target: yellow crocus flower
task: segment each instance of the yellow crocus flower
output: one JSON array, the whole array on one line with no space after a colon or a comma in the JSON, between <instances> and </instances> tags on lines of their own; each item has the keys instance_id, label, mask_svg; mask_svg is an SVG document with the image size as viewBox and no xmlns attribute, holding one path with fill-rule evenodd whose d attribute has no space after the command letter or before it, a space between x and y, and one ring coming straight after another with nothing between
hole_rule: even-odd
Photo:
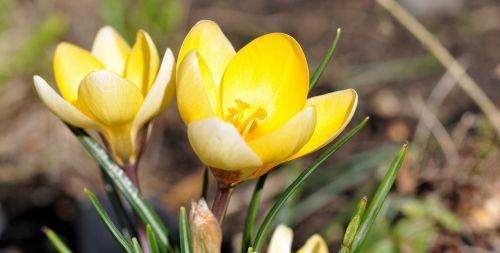
<instances>
[{"instance_id":1,"label":"yellow crocus flower","mask_svg":"<svg viewBox=\"0 0 500 253\"><path fill-rule=\"evenodd\" d=\"M64 121L77 127L95 129L100 133L117 162L121 164L135 163L146 137L148 123L163 110L173 96L175 85L171 83L175 61L171 50L167 48L160 67L160 60L157 49L149 35L144 31L138 31L135 44L131 48L123 38L111 27L103 27L97 32L91 52L72 44L64 42L57 46L54 56L54 74L61 96L39 76L34 76L34 82L37 93L45 105L56 115Z\"/></svg>"},{"instance_id":2,"label":"yellow crocus flower","mask_svg":"<svg viewBox=\"0 0 500 253\"><path fill-rule=\"evenodd\" d=\"M258 177L280 163L308 154L330 143L346 126L354 113L357 103L357 93L352 89L338 91L307 99L309 78L309 71L305 56L297 41L285 33L271 33L258 37L236 52L217 24L212 21L205 20L197 23L191 30L183 42L179 53L177 65L177 103L182 118L188 127L188 137L193 150L204 164L210 167L219 183L232 186L246 179Z\"/></svg>"},{"instance_id":3,"label":"yellow crocus flower","mask_svg":"<svg viewBox=\"0 0 500 253\"><path fill-rule=\"evenodd\" d=\"M293 237L293 231L288 227L284 225L279 225L274 231L268 248L267 253L290 253L292 245ZM317 234L313 234L306 242L296 253L329 253L328 248L326 243L322 237Z\"/></svg>"}]
</instances>

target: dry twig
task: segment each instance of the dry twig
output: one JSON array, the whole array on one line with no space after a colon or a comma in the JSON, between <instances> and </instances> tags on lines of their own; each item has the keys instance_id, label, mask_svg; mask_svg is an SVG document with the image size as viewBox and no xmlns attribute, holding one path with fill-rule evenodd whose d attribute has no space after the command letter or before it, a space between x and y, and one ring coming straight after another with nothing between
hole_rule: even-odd
<instances>
[{"instance_id":1,"label":"dry twig","mask_svg":"<svg viewBox=\"0 0 500 253\"><path fill-rule=\"evenodd\" d=\"M496 131L498 136L500 136L500 113L494 104L482 90L479 86L465 71L459 64L453 64L457 61L454 58L446 49L421 23L409 13L399 4L394 0L377 0L377 2L389 12L421 42L447 69L455 78L460 86L478 106L483 112L492 124Z\"/></svg>"}]
</instances>

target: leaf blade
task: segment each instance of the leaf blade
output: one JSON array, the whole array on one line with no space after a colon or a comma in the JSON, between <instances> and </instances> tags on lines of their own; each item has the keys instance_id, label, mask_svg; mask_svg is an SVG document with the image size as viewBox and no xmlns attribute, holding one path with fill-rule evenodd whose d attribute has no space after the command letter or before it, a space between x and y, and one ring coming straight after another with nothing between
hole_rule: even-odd
<instances>
[{"instance_id":1,"label":"leaf blade","mask_svg":"<svg viewBox=\"0 0 500 253\"><path fill-rule=\"evenodd\" d=\"M322 60L322 61L318 67L315 71L310 80L309 91L310 93L315 87L319 79L325 70L333 55L335 51L340 38L341 32L341 28L337 28L336 36L330 47Z\"/></svg>"},{"instance_id":2,"label":"leaf blade","mask_svg":"<svg viewBox=\"0 0 500 253\"><path fill-rule=\"evenodd\" d=\"M157 214L146 199L134 185L122 169L111 157L104 148L86 133L83 129L66 124L70 130L89 153L94 157L97 162L104 170L104 171L115 183L118 189L124 196L145 224L150 224L155 232L162 252L168 250L173 253L174 251L168 231Z\"/></svg>"},{"instance_id":3,"label":"leaf blade","mask_svg":"<svg viewBox=\"0 0 500 253\"><path fill-rule=\"evenodd\" d=\"M180 241L180 247L181 253L190 253L194 250L192 250L192 246L190 232L189 223L185 208L184 207L180 207L179 222L179 227L180 233L179 231Z\"/></svg>"},{"instance_id":4,"label":"leaf blade","mask_svg":"<svg viewBox=\"0 0 500 253\"><path fill-rule=\"evenodd\" d=\"M72 253L72 252L69 248L60 238L53 230L47 227L43 227L42 230L42 231L46 236L49 240L55 249L60 253Z\"/></svg>"},{"instance_id":5,"label":"leaf blade","mask_svg":"<svg viewBox=\"0 0 500 253\"><path fill-rule=\"evenodd\" d=\"M372 226L375 221L392 186L395 180L404 160L408 148L408 144L404 144L396 156L392 161L390 166L382 181L377 189L377 190L363 217L357 233L352 244L351 252L359 253L360 252L369 230Z\"/></svg>"},{"instance_id":6,"label":"leaf blade","mask_svg":"<svg viewBox=\"0 0 500 253\"><path fill-rule=\"evenodd\" d=\"M85 187L84 192L87 196L93 205L101 219L105 224L108 230L119 244L122 248L124 250L129 253L134 253L135 251L133 247L128 241L120 232L118 228L114 225L109 216L104 209L104 208L100 202L95 195L91 191L86 188Z\"/></svg>"},{"instance_id":7,"label":"leaf blade","mask_svg":"<svg viewBox=\"0 0 500 253\"><path fill-rule=\"evenodd\" d=\"M363 121L341 138L317 159L315 160L313 164L306 168L282 194L269 211L260 226L253 244L252 247L255 251L260 252L264 239L267 237L268 231L280 209L285 204L286 200L296 192L304 181L325 161L332 155L337 151L355 135L365 126L369 118L370 117L366 117Z\"/></svg>"}]
</instances>

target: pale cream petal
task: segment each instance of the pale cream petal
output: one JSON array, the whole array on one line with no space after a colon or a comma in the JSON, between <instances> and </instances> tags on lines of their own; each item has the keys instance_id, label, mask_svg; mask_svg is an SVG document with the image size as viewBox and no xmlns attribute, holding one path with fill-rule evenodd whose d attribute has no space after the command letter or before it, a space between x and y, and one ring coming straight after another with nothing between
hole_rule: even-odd
<instances>
[{"instance_id":1,"label":"pale cream petal","mask_svg":"<svg viewBox=\"0 0 500 253\"><path fill-rule=\"evenodd\" d=\"M240 171L242 176L251 174L262 165L262 162L256 153L249 147L235 127L231 124L223 121L217 117L213 117L193 122L188 125L188 135L189 141L194 151L204 164L213 168L231 171Z\"/></svg>"},{"instance_id":2,"label":"pale cream petal","mask_svg":"<svg viewBox=\"0 0 500 253\"><path fill-rule=\"evenodd\" d=\"M211 73L216 90L219 90L220 83L228 62L235 56L235 50L218 25L214 21L208 20L203 20L195 24L185 38L179 52L178 58L177 71L179 68L180 64L191 50L195 49L201 56L206 63Z\"/></svg>"},{"instance_id":3,"label":"pale cream petal","mask_svg":"<svg viewBox=\"0 0 500 253\"><path fill-rule=\"evenodd\" d=\"M267 116L259 122L258 126L246 135L251 139L272 132L284 124L297 113L303 109L307 99L309 76L306 60L303 52L298 42L288 35L281 33L272 33L258 37L240 50L229 63L224 74L221 86L221 92L222 110L225 115L231 114L234 108L238 108L238 100L248 104L253 110L264 109Z\"/></svg>"},{"instance_id":4,"label":"pale cream petal","mask_svg":"<svg viewBox=\"0 0 500 253\"><path fill-rule=\"evenodd\" d=\"M101 70L105 68L103 64L88 51L69 43L63 42L58 45L54 54L54 73L57 85L62 96L69 102L73 104L78 100L78 87L80 83L86 75L93 71Z\"/></svg>"},{"instance_id":5,"label":"pale cream petal","mask_svg":"<svg viewBox=\"0 0 500 253\"><path fill-rule=\"evenodd\" d=\"M195 50L192 50L184 59L177 74L177 103L180 115L186 124L194 121L211 117L216 115L216 109L217 105L216 98L216 91L212 79L205 63Z\"/></svg>"},{"instance_id":6,"label":"pale cream petal","mask_svg":"<svg viewBox=\"0 0 500 253\"><path fill-rule=\"evenodd\" d=\"M120 75L124 74L127 59L131 49L127 42L118 34L115 29L109 26L105 26L99 30L94 40L93 46L91 51L94 56L102 62L107 69L116 73Z\"/></svg>"},{"instance_id":7,"label":"pale cream petal","mask_svg":"<svg viewBox=\"0 0 500 253\"><path fill-rule=\"evenodd\" d=\"M33 77L35 88L39 96L42 101L49 109L53 113L62 120L72 125L83 128L98 128L97 124L91 119L84 114L54 91L54 90L44 79L39 76L35 76Z\"/></svg>"},{"instance_id":8,"label":"pale cream petal","mask_svg":"<svg viewBox=\"0 0 500 253\"><path fill-rule=\"evenodd\" d=\"M267 253L290 253L291 251L292 244L293 238L293 233L292 229L282 224L275 229L271 238L270 243L268 247Z\"/></svg>"},{"instance_id":9,"label":"pale cream petal","mask_svg":"<svg viewBox=\"0 0 500 253\"><path fill-rule=\"evenodd\" d=\"M317 122L315 131L310 139L299 152L290 158L290 160L305 155L318 149L328 144L336 138L344 129L350 121L355 111L357 104L357 94L355 90L351 89L348 89L330 93L323 95L310 98L307 102L307 106L313 106L316 108Z\"/></svg>"},{"instance_id":10,"label":"pale cream petal","mask_svg":"<svg viewBox=\"0 0 500 253\"><path fill-rule=\"evenodd\" d=\"M264 163L275 163L283 161L295 153L307 143L314 131L316 123L316 115L314 107L308 107L294 116L285 124L280 128L273 132L247 142L250 146L259 156Z\"/></svg>"},{"instance_id":11,"label":"pale cream petal","mask_svg":"<svg viewBox=\"0 0 500 253\"><path fill-rule=\"evenodd\" d=\"M127 124L131 124L143 101L142 95L140 91L134 84L112 72L108 71L96 71L86 76L80 85L79 90L79 102L99 121L103 124L111 128Z\"/></svg>"},{"instance_id":12,"label":"pale cream petal","mask_svg":"<svg viewBox=\"0 0 500 253\"><path fill-rule=\"evenodd\" d=\"M172 51L167 49L163 58L158 75L152 87L145 98L132 124L132 135L135 142L136 135L145 124L161 113L171 100L173 96L175 89L174 67L175 61Z\"/></svg>"},{"instance_id":13,"label":"pale cream petal","mask_svg":"<svg viewBox=\"0 0 500 253\"><path fill-rule=\"evenodd\" d=\"M328 248L326 243L323 238L319 235L315 234L308 239L304 246L297 251L297 253L328 253Z\"/></svg>"}]
</instances>

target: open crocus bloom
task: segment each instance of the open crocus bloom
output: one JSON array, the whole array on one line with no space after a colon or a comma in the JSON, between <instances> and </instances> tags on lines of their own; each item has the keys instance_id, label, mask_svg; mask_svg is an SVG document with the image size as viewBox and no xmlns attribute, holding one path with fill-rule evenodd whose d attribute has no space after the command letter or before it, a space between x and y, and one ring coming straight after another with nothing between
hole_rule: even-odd
<instances>
[{"instance_id":1,"label":"open crocus bloom","mask_svg":"<svg viewBox=\"0 0 500 253\"><path fill-rule=\"evenodd\" d=\"M273 234L268 248L267 253L290 253L292 245L293 237L293 231L288 227L284 225L279 225L275 230ZM316 234L309 238L306 242L296 253L328 253L328 248L326 243L320 235Z\"/></svg>"},{"instance_id":2,"label":"open crocus bloom","mask_svg":"<svg viewBox=\"0 0 500 253\"><path fill-rule=\"evenodd\" d=\"M174 58L171 50L167 49L160 67L160 60L156 47L147 33L143 31L138 32L134 46L130 48L126 41L111 27L105 27L100 29L94 41L91 52L69 43L62 42L57 46L54 57L54 70L56 82L62 97L51 88L44 79L38 76L33 77L36 90L41 99L50 110L65 122L78 127L95 129L101 134L116 160L121 164L133 162L137 157L145 137L139 134L152 119L161 112L171 99L175 89L175 85L170 85L173 72Z\"/></svg>"},{"instance_id":3,"label":"open crocus bloom","mask_svg":"<svg viewBox=\"0 0 500 253\"><path fill-rule=\"evenodd\" d=\"M291 36L281 33L266 34L253 40L236 53L231 44L215 22L209 21L200 21L191 30L185 39L180 50L177 65L177 100L180 113L188 128L189 141L194 151L203 163L211 168L219 182L231 186L246 179L258 177L280 163L305 155L318 149L331 142L345 127L350 120L355 110L357 102L357 93L351 89L334 92L308 99L309 72L305 56L300 46Z\"/></svg>"}]
</instances>

